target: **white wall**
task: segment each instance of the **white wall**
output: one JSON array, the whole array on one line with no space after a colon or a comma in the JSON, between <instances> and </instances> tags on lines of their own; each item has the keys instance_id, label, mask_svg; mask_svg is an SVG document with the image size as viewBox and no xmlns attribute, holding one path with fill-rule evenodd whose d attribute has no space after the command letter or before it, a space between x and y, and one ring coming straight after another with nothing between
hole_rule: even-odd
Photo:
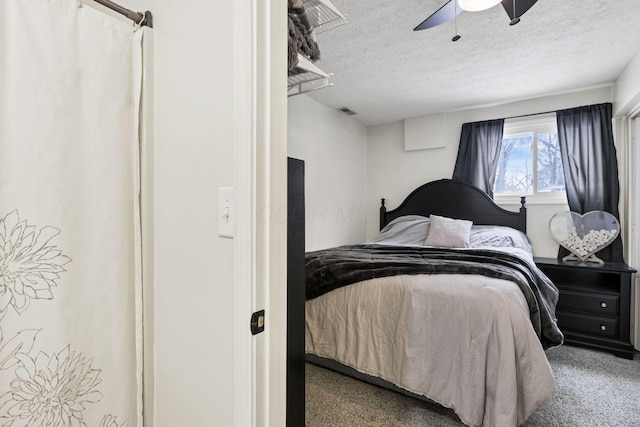
<instances>
[{"instance_id":1,"label":"white wall","mask_svg":"<svg viewBox=\"0 0 640 427\"><path fill-rule=\"evenodd\" d=\"M612 89L608 86L593 89L493 106L482 107L446 113L446 122L443 137L444 148L413 151L404 151L404 126L402 121L369 127L367 131L368 135L367 190L367 235L371 236L378 232L379 225L379 198L386 198L386 204L389 209L397 207L412 190L423 183L442 178L451 178L457 154L462 123L551 111L579 106L612 101ZM528 234L532 240L535 255L553 257L557 255L558 245L552 238L548 230L548 222L554 213L568 209L568 205L538 205L528 204ZM518 206L503 206L511 210L517 210Z\"/></svg>"},{"instance_id":2,"label":"white wall","mask_svg":"<svg viewBox=\"0 0 640 427\"><path fill-rule=\"evenodd\" d=\"M613 107L614 116L624 116L632 112L640 103L640 50L625 68L616 81L614 88L614 109Z\"/></svg>"},{"instance_id":3,"label":"white wall","mask_svg":"<svg viewBox=\"0 0 640 427\"><path fill-rule=\"evenodd\" d=\"M367 136L366 127L343 113L325 106L306 95L300 95L289 98L288 119L288 156L305 160L306 250L321 249L339 245L360 243L364 241L366 232L365 220L367 153Z\"/></svg>"},{"instance_id":4,"label":"white wall","mask_svg":"<svg viewBox=\"0 0 640 427\"><path fill-rule=\"evenodd\" d=\"M220 64L232 64L233 58L229 36L232 32L232 2L193 1L189 2L155 1L152 6L155 22L155 250L156 257L155 294L155 384L155 426L200 426L233 425L233 350L234 341L229 319L233 319L233 241L217 236L217 186L233 186L233 103L232 67Z\"/></svg>"},{"instance_id":5,"label":"white wall","mask_svg":"<svg viewBox=\"0 0 640 427\"><path fill-rule=\"evenodd\" d=\"M154 96L155 100L155 322L155 426L232 426L234 421L233 380L234 369L233 304L233 241L217 236L217 186L233 186L234 147L233 142L233 45L229 36L233 34L233 2L153 0L120 0L123 6L136 10L151 10L154 16L155 56Z\"/></svg>"}]
</instances>

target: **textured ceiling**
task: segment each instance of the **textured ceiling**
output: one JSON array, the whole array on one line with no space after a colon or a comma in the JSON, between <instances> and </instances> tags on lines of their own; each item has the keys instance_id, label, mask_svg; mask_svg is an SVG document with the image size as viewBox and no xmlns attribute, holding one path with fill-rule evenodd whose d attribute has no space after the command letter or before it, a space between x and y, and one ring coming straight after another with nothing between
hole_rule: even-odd
<instances>
[{"instance_id":1,"label":"textured ceiling","mask_svg":"<svg viewBox=\"0 0 640 427\"><path fill-rule=\"evenodd\" d=\"M323 58L316 64L332 74L333 86L309 93L315 100L334 108L347 107L357 113L353 118L368 125L384 123L421 115L530 98L612 83L640 48L640 0L539 0L522 18L520 24L509 26L509 19L501 5L482 12L463 12L457 18L457 31L463 37L457 42L450 41L455 33L455 23L451 21L434 28L416 32L412 30L447 0L332 0L347 17L349 23L318 35L317 39Z\"/></svg>"}]
</instances>

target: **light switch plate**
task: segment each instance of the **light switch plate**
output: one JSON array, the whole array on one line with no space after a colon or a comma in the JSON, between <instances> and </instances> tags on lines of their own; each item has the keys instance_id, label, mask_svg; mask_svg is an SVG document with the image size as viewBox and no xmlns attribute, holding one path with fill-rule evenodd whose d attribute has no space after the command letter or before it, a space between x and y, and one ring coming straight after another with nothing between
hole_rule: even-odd
<instances>
[{"instance_id":1,"label":"light switch plate","mask_svg":"<svg viewBox=\"0 0 640 427\"><path fill-rule=\"evenodd\" d=\"M235 234L235 193L233 187L218 187L218 232L219 236L232 238Z\"/></svg>"}]
</instances>

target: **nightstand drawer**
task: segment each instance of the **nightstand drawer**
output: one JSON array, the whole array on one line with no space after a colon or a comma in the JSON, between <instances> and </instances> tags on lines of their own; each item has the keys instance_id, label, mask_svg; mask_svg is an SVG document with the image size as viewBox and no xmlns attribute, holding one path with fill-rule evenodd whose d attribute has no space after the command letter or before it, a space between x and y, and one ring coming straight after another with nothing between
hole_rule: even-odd
<instances>
[{"instance_id":1,"label":"nightstand drawer","mask_svg":"<svg viewBox=\"0 0 640 427\"><path fill-rule=\"evenodd\" d=\"M569 331L582 333L590 335L612 338L616 338L618 335L618 328L619 320L614 318L608 318L561 312L557 312L558 321L558 325L562 331Z\"/></svg>"},{"instance_id":2,"label":"nightstand drawer","mask_svg":"<svg viewBox=\"0 0 640 427\"><path fill-rule=\"evenodd\" d=\"M597 315L610 315L614 316L619 315L619 295L611 295L588 293L564 290L560 290L560 295L557 305L557 309L561 311L578 311L590 313Z\"/></svg>"}]
</instances>

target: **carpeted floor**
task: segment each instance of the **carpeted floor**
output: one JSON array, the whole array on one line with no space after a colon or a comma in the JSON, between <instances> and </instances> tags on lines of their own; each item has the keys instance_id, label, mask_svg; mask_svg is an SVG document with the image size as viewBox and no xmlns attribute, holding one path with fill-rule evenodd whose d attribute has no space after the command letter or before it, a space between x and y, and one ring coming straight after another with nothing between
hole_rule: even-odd
<instances>
[{"instance_id":1,"label":"carpeted floor","mask_svg":"<svg viewBox=\"0 0 640 427\"><path fill-rule=\"evenodd\" d=\"M546 351L553 370L557 385L557 393L552 403L536 411L523 426L530 427L631 427L640 426L640 356L637 352L634 360L621 359L610 354L565 345ZM314 365L307 363L306 372L306 427L356 427L463 426L453 411L440 406L409 397L371 385Z\"/></svg>"}]
</instances>

